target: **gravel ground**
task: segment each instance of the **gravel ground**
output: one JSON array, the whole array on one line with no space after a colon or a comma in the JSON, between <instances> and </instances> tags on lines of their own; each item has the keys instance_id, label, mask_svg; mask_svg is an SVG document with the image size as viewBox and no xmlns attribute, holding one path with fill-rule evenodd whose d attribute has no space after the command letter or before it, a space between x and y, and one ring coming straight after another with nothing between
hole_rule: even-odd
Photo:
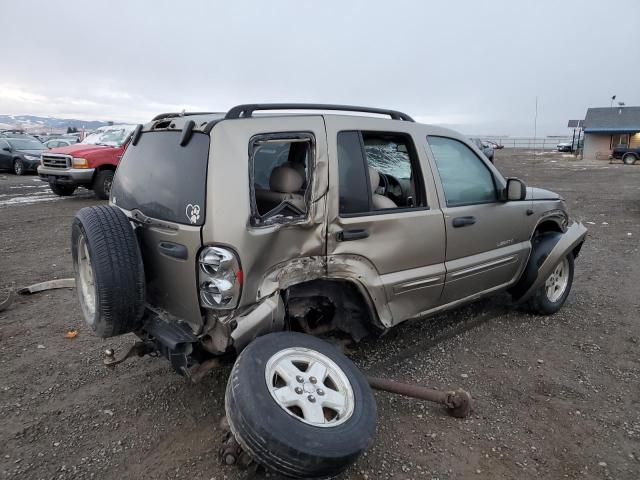
<instances>
[{"instance_id":1,"label":"gravel ground","mask_svg":"<svg viewBox=\"0 0 640 480\"><path fill-rule=\"evenodd\" d=\"M531 185L552 189L564 195L573 215L589 227L589 237L576 264L575 284L564 310L552 317L537 317L510 305L507 295L499 295L426 321L403 324L381 339L365 341L355 347L354 361L366 371L437 388L463 387L473 393L476 411L466 420L453 419L435 405L376 392L379 409L378 435L374 446L341 479L568 478L640 479L640 252L640 167L579 162L560 154L511 153L499 151L496 162L505 175L518 176ZM117 479L134 478L244 479L248 474L234 467L221 466L217 457L221 434L219 423L224 414L223 393L230 367L221 368L196 386L187 385L162 359L135 359L109 371L101 365L104 348L122 349L134 341L132 335L106 341L94 337L83 323L74 290L59 290L19 298L10 309L0 313L0 478L23 479L85 478ZM72 276L69 242L71 218L80 207L99 203L87 192L58 200L35 176L17 177L0 173L0 288ZM73 341L62 336L73 328L80 333Z\"/></svg>"}]
</instances>

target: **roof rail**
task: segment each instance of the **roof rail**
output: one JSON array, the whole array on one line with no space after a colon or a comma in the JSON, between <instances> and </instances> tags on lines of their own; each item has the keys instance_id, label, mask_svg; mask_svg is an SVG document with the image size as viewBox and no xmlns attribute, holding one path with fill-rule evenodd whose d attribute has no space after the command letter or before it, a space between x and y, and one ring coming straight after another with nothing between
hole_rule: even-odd
<instances>
[{"instance_id":1,"label":"roof rail","mask_svg":"<svg viewBox=\"0 0 640 480\"><path fill-rule=\"evenodd\" d=\"M223 112L175 112L173 113L162 113L155 116L151 121L156 121L162 119L182 117L184 116L205 115L219 113Z\"/></svg>"},{"instance_id":2,"label":"roof rail","mask_svg":"<svg viewBox=\"0 0 640 480\"><path fill-rule=\"evenodd\" d=\"M232 108L226 114L225 119L251 118L254 111L275 110L328 110L337 111L370 113L390 116L393 120L400 120L414 122L414 120L408 115L399 111L384 109L343 105L328 104L280 103L274 103L270 104L249 104L239 105Z\"/></svg>"}]
</instances>

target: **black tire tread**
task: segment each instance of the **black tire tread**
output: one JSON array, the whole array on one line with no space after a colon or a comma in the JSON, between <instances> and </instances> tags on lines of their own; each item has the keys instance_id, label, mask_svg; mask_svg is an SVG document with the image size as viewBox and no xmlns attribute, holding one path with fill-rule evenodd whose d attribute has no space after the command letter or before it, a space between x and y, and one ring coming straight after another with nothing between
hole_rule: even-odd
<instances>
[{"instance_id":1,"label":"black tire tread","mask_svg":"<svg viewBox=\"0 0 640 480\"><path fill-rule=\"evenodd\" d=\"M85 207L77 213L74 224L85 236L94 272L96 287L96 320L93 325L95 333L104 338L125 334L137 329L144 312L145 290L144 269L137 239L126 215L118 207L106 206ZM74 266L77 272L77 233L73 237Z\"/></svg>"},{"instance_id":2,"label":"black tire tread","mask_svg":"<svg viewBox=\"0 0 640 480\"><path fill-rule=\"evenodd\" d=\"M333 440L321 450L325 453L312 454L297 443L293 432L290 438L277 437L263 423L251 420L244 409L259 409L259 403L248 404L241 390L241 382L247 382L241 376L249 369L256 368L252 364L261 353L250 344L238 357L230 375L226 390L225 407L232 432L245 451L258 463L279 474L296 478L316 478L336 475L349 466L371 443L375 434L375 401L367 382L362 374L345 356L340 365L351 380L356 382L361 390L360 395L356 394L356 408L362 408L364 421L359 423L363 428L357 430L358 446L353 441L349 443L350 451L343 451ZM332 349L335 348L314 337L292 332L282 332L264 336L253 342L281 342L286 334L290 339L289 346L302 346L309 347L308 341ZM307 345L301 345L297 343L302 336L306 338ZM258 361L266 362L268 358L263 358ZM321 428L304 426L303 428ZM338 356L342 356L339 352L335 351Z\"/></svg>"},{"instance_id":3,"label":"black tire tread","mask_svg":"<svg viewBox=\"0 0 640 480\"><path fill-rule=\"evenodd\" d=\"M113 179L115 172L111 170L102 170L96 173L93 183L93 189L95 194L98 199L104 200L109 199L109 195L104 189L104 182L106 178L110 176Z\"/></svg>"},{"instance_id":4,"label":"black tire tread","mask_svg":"<svg viewBox=\"0 0 640 480\"><path fill-rule=\"evenodd\" d=\"M61 185L59 185L55 183L50 183L49 186L53 193L59 196L71 196L75 191L77 187L73 186Z\"/></svg>"}]
</instances>

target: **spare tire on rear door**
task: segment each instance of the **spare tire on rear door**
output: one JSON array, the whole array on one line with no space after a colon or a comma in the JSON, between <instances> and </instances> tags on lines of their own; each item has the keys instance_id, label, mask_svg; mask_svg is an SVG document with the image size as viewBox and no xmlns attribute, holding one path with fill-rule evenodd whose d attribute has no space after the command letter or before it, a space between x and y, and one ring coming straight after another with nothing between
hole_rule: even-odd
<instances>
[{"instance_id":1,"label":"spare tire on rear door","mask_svg":"<svg viewBox=\"0 0 640 480\"><path fill-rule=\"evenodd\" d=\"M81 307L86 321L98 336L106 338L131 332L139 328L144 310L145 292L145 280L142 259L135 233L127 217L119 208L110 206L83 207L75 216L72 227L72 252L76 285Z\"/></svg>"},{"instance_id":2,"label":"spare tire on rear door","mask_svg":"<svg viewBox=\"0 0 640 480\"><path fill-rule=\"evenodd\" d=\"M373 443L376 425L376 407L373 395L366 379L356 366L333 346L315 337L293 332L278 332L259 337L243 350L233 367L227 386L225 404L228 422L236 439L252 459L276 473L297 478L312 478L332 476L341 472Z\"/></svg>"}]
</instances>

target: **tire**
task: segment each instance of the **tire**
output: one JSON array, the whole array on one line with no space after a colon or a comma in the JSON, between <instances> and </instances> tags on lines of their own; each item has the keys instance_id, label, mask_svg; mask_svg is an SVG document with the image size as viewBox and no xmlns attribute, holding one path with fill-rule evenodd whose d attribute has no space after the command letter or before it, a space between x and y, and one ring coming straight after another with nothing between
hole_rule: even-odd
<instances>
[{"instance_id":1,"label":"tire","mask_svg":"<svg viewBox=\"0 0 640 480\"><path fill-rule=\"evenodd\" d=\"M535 313L542 315L550 315L559 311L565 302L570 292L573 280L574 272L574 258L573 253L569 253L567 256L562 258L558 263L543 285L541 285L530 300L529 305L530 309ZM557 281L554 286L553 278L558 278L558 269L563 270L566 279L566 283L562 282L562 289L558 288Z\"/></svg>"},{"instance_id":2,"label":"tire","mask_svg":"<svg viewBox=\"0 0 640 480\"><path fill-rule=\"evenodd\" d=\"M298 478L317 478L337 475L345 469L372 444L375 435L376 421L376 407L373 395L366 379L353 363L331 345L315 337L295 332L278 332L259 337L243 350L233 367L226 389L225 407L230 427L236 439L253 460L270 470L281 475ZM329 425L311 424L300 418L302 408L297 415L276 402L267 382L272 382L274 377L267 380L272 363L276 359L293 351L293 355L315 355L314 362L329 364L328 359L342 374L343 384L351 388L351 413L345 410L344 416L331 419ZM304 383L299 383L293 376L287 385L296 385L303 393L289 391L291 396L300 395L297 399L312 407L322 398L326 400L339 393L327 386L332 378L341 378L329 367L326 380L313 384L309 374L300 370L296 377L304 378ZM310 395L318 398L311 404L309 399ZM327 422L327 417L323 414L322 422ZM321 386L327 391L321 393Z\"/></svg>"},{"instance_id":3,"label":"tire","mask_svg":"<svg viewBox=\"0 0 640 480\"><path fill-rule=\"evenodd\" d=\"M114 176L114 172L110 170L102 170L97 173L94 179L93 184L93 189L97 198L103 200L109 199L112 184Z\"/></svg>"},{"instance_id":4,"label":"tire","mask_svg":"<svg viewBox=\"0 0 640 480\"><path fill-rule=\"evenodd\" d=\"M622 158L623 163L627 165L633 165L637 161L637 157L633 154L629 153L626 153Z\"/></svg>"},{"instance_id":5,"label":"tire","mask_svg":"<svg viewBox=\"0 0 640 480\"><path fill-rule=\"evenodd\" d=\"M77 187L75 186L60 185L50 181L49 186L53 193L59 196L71 196L75 191Z\"/></svg>"},{"instance_id":6,"label":"tire","mask_svg":"<svg viewBox=\"0 0 640 480\"><path fill-rule=\"evenodd\" d=\"M137 330L141 325L141 319L144 311L145 289L145 281L143 263L136 236L125 214L116 207L110 206L83 207L76 215L72 225L71 244L76 286L80 303L86 322L99 337L106 338L124 334Z\"/></svg>"},{"instance_id":7,"label":"tire","mask_svg":"<svg viewBox=\"0 0 640 480\"><path fill-rule=\"evenodd\" d=\"M25 174L25 169L24 162L20 159L15 159L13 163L13 171L15 175L21 176Z\"/></svg>"}]
</instances>

